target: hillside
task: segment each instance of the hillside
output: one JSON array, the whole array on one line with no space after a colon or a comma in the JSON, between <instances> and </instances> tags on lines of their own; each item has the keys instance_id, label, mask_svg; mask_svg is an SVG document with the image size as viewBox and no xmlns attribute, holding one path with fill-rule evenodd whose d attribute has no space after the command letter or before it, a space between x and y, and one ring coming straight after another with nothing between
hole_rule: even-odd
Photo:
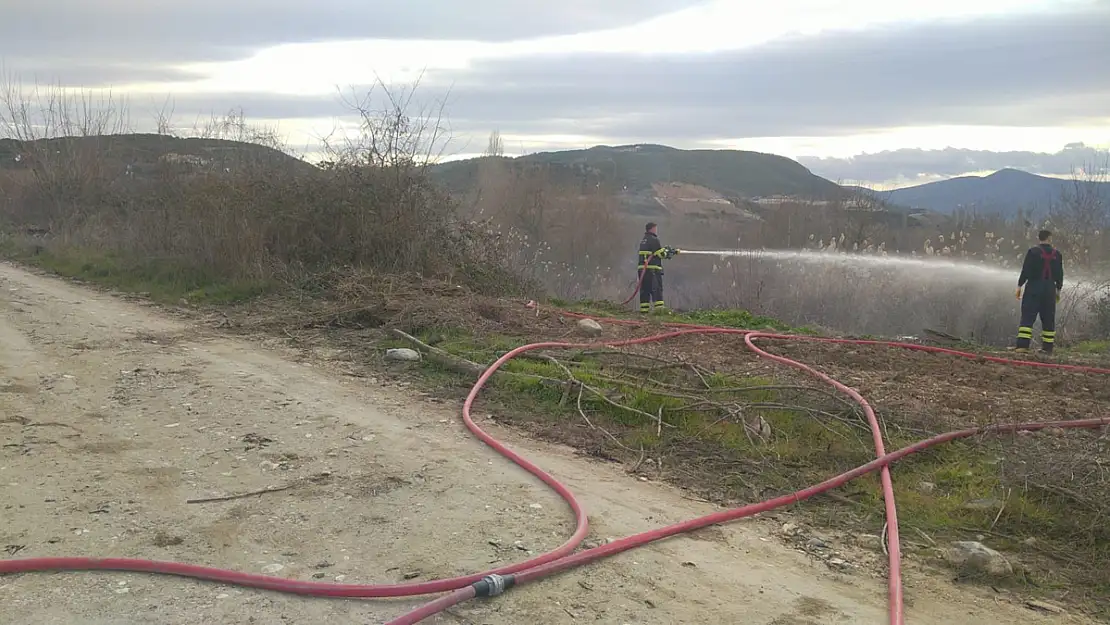
<instances>
[{"instance_id":1,"label":"hillside","mask_svg":"<svg viewBox=\"0 0 1110 625\"><path fill-rule=\"evenodd\" d=\"M259 164L274 167L289 167L294 171L306 171L313 167L309 163L275 149L251 143L211 138L183 138L154 134L118 134L81 137L62 137L23 142L11 139L0 139L0 170L15 170L32 168L36 159L56 159L95 155L100 165L142 173L163 164L184 165L207 169L222 170L246 163Z\"/></svg>"},{"instance_id":2,"label":"hillside","mask_svg":"<svg viewBox=\"0 0 1110 625\"><path fill-rule=\"evenodd\" d=\"M943 213L951 213L960 209L1014 216L1020 211L1031 210L1035 212L1042 212L1070 192L1074 193L1074 182L1070 180L1045 177L1013 169L1004 169L987 176L967 176L884 192L879 195L891 203L912 208L925 209ZM1089 183L1092 189L1110 202L1110 183Z\"/></svg>"},{"instance_id":3,"label":"hillside","mask_svg":"<svg viewBox=\"0 0 1110 625\"><path fill-rule=\"evenodd\" d=\"M777 155L735 150L684 150L658 145L630 145L626 146L598 146L588 149L530 154L515 158L498 157L515 169L542 165L555 182L581 186L607 184L621 190L621 200L628 213L648 216L669 213L688 213L694 205L703 206L696 211L707 214L730 213L740 217L751 217L752 213L740 207L740 200L768 196L789 196L814 199L838 198L842 190L834 183L819 177L795 161ZM434 178L453 194L463 195L473 192L479 184L482 157L439 164L432 171ZM668 189L668 193L659 193L660 188Z\"/></svg>"}]
</instances>

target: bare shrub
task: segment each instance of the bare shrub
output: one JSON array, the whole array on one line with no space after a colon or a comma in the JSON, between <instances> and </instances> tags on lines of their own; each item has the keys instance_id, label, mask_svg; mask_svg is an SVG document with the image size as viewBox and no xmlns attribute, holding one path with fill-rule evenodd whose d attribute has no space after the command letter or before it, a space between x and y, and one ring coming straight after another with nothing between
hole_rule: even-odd
<instances>
[{"instance_id":1,"label":"bare shrub","mask_svg":"<svg viewBox=\"0 0 1110 625\"><path fill-rule=\"evenodd\" d=\"M59 87L26 89L10 80L3 92L3 124L21 158L2 178L3 218L9 225L32 221L52 233L49 245L60 253L106 255L135 273L150 272L155 265L172 268L171 273L188 275L185 286L197 289L212 281L311 286L313 276L336 267L372 269L382 272L415 272L425 276L465 282L479 292L513 292L529 288L506 263L508 259L497 239L481 228L458 221L455 203L429 181L425 170L432 155L426 147L440 144L444 128L437 115L410 115L411 91L404 97L382 84L364 96L346 101L360 121L356 132L328 144L329 159L317 167L284 153L274 131L250 126L240 110L210 120L188 137L128 134L123 115L93 93L77 98ZM159 118L159 131L169 132L172 123L164 116Z\"/></svg>"},{"instance_id":2,"label":"bare shrub","mask_svg":"<svg viewBox=\"0 0 1110 625\"><path fill-rule=\"evenodd\" d=\"M472 196L463 200L470 217L485 224L512 248L515 265L525 269L529 276L540 282L553 294L572 299L596 296L600 293L613 294L611 278L615 267L632 264L626 246L613 246L613 233L622 227L616 195L612 188L600 181L559 178L545 165L522 164L500 156L502 145L500 135L495 132L490 136L488 152L478 167L478 183Z\"/></svg>"}]
</instances>

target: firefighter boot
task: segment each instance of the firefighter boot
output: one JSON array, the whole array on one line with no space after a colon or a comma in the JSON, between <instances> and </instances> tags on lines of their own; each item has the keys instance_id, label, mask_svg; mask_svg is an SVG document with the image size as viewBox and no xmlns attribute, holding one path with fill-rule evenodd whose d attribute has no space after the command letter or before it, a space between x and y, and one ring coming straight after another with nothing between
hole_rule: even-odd
<instances>
[{"instance_id":1,"label":"firefighter boot","mask_svg":"<svg viewBox=\"0 0 1110 625\"><path fill-rule=\"evenodd\" d=\"M1053 353L1055 341L1055 331L1042 331L1042 336L1041 343L1042 353L1046 356L1051 356Z\"/></svg>"}]
</instances>

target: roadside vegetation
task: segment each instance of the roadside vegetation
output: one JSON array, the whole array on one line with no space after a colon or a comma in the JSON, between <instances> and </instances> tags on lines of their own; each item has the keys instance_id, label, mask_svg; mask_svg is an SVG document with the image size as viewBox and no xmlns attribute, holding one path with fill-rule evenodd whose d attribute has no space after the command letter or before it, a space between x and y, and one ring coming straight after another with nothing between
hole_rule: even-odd
<instances>
[{"instance_id":1,"label":"roadside vegetation","mask_svg":"<svg viewBox=\"0 0 1110 625\"><path fill-rule=\"evenodd\" d=\"M724 505L751 503L793 492L871 460L875 456L868 426L857 406L813 379L769 366L746 350L738 337L688 338L641 346L616 349L543 350L509 362L491 382L474 414L527 430L540 438L570 445L598 460L623 463L630 474L680 484L696 497ZM1100 474L1098 459L1107 442L1096 433L1050 433L955 442L908 458L893 469L904 549L914 558L931 565L943 565L944 548L954 541L981 541L1004 553L1014 574L993 577L959 570L959 579L1080 603L1104 615L1104 598L1110 590L1110 537L1101 521L1109 510L1091 495L1110 486ZM976 364L943 362L909 363L897 379L890 379L888 351L851 348L861 363L820 369L873 391L889 449L896 449L948 430L1000 422L989 414L965 410L967 405L992 385L989 379L952 393L949 379L975 375ZM871 476L799 505L804 521L872 554L878 567L885 532L882 496L876 476ZM426 329L413 338L468 363L488 363L524 343L554 339L589 341L553 335L560 328L539 324L526 335L472 333L464 330ZM475 368L431 357L416 368L427 388L453 389L460 398L473 382ZM1089 415L1110 397L1110 391L1100 389L1082 398ZM835 553L804 539L797 546L827 561ZM609 338L635 336L644 332L618 330L600 317ZM805 345L789 355L773 342L767 348L807 361ZM1036 377L1021 377L994 391L1004 393ZM1029 398L1019 398L1011 405L1001 401L998 411L1016 411ZM411 340L390 339L385 347L414 347ZM761 321L738 326L754 328L768 326ZM903 395L898 400L882 401L892 393Z\"/></svg>"},{"instance_id":2,"label":"roadside vegetation","mask_svg":"<svg viewBox=\"0 0 1110 625\"><path fill-rule=\"evenodd\" d=\"M125 105L90 94L75 94L59 88L29 88L11 81L0 93L0 128L7 129L0 178L5 254L60 273L151 295L162 300L225 303L272 292L316 287L318 278L343 267L391 273L413 272L465 285L483 293L521 293L528 282L506 262L506 246L480 224L458 221L454 204L424 175L428 160L441 143L442 129L435 115L415 115L404 109L405 93L382 93L382 97L348 102L362 122L361 133L326 147L330 160L317 167L283 153L272 131L253 126L234 112L175 136L171 119L159 120L160 135L128 135Z\"/></svg>"},{"instance_id":3,"label":"roadside vegetation","mask_svg":"<svg viewBox=\"0 0 1110 625\"><path fill-rule=\"evenodd\" d=\"M429 392L459 394L473 381L473 373L510 349L535 340L575 340L576 326L558 313L558 308L607 317L627 315L609 300L630 290L627 246L613 245L615 234L636 234L642 220L621 214L604 184L585 190L535 171L508 175L495 134L482 175L488 193L462 204L432 183L427 170L446 140L438 110L409 111L407 92L376 92L348 104L361 125L357 134L326 146L327 160L315 167L285 154L273 133L251 125L235 112L184 132L160 118L157 135L128 135L124 104L56 89L31 89L10 81L0 96L0 241L4 257L99 286L144 295L159 302L220 313L233 329L282 335L298 346L338 346L353 362L374 362L384 348L415 345L383 331L400 330L443 354L397 373L421 375ZM574 447L593 458L626 464L631 474L676 483L702 499L731 505L785 494L872 459L869 431L856 406L816 382L758 360L737 337L686 338L632 348L551 350L509 363L482 400L497 420ZM1007 553L1018 572L993 584L1031 590L1106 610L1110 578L1110 536L1105 528L1110 478L1104 478L1105 434L1055 434L956 443L911 458L894 469L906 544L928 563L952 540L981 540ZM1068 398L1064 417L1092 417L1110 402L1106 380L1073 375L1052 388L1026 373L985 372L979 363L942 361L872 349L773 344L857 387L876 403L891 449L958 426L1035 418ZM755 268L718 265L680 294L693 305L668 320L811 336L860 307L819 288L831 275L782 278L772 287ZM859 546L878 551L884 523L877 480L865 478L801 508L813 526L840 531ZM833 208L779 233L798 247L823 247L836 234L838 249L887 250L863 213ZM1020 234L992 222L969 221L952 256L978 241L1002 259ZM1070 350L1094 357L1106 351L1110 329L1095 306L1076 325ZM621 326L602 319L606 339L639 336L656 329ZM977 311L981 337L1011 312ZM936 303L955 318L969 308L963 297ZM700 232L711 242L728 228L711 224ZM804 291L802 299L786 300L786 288ZM788 313L790 301L804 301L800 313ZM771 229L785 210L759 227Z\"/></svg>"}]
</instances>

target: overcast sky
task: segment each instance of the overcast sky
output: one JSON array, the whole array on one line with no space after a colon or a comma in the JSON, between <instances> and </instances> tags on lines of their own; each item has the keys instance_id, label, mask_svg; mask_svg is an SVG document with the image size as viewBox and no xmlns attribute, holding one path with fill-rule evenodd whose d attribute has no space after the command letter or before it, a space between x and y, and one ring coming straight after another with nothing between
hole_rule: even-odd
<instances>
[{"instance_id":1,"label":"overcast sky","mask_svg":"<svg viewBox=\"0 0 1110 625\"><path fill-rule=\"evenodd\" d=\"M686 147L732 147L773 152L799 158L822 176L875 184L951 175L1009 165L1059 175L1084 164L1067 143L1110 146L1110 0L783 0L777 4L739 0L583 0L536 3L511 0L107 0L0 0L0 53L6 74L28 85L36 81L105 89L128 95L133 123L141 127L171 94L176 122L189 126L198 116L241 106L249 118L277 124L295 146L314 144L348 112L336 98L336 88L362 90L377 78L402 86L422 74L417 106L445 100L454 156L482 151L489 131L500 130L508 153L608 144L650 142Z\"/></svg>"}]
</instances>

